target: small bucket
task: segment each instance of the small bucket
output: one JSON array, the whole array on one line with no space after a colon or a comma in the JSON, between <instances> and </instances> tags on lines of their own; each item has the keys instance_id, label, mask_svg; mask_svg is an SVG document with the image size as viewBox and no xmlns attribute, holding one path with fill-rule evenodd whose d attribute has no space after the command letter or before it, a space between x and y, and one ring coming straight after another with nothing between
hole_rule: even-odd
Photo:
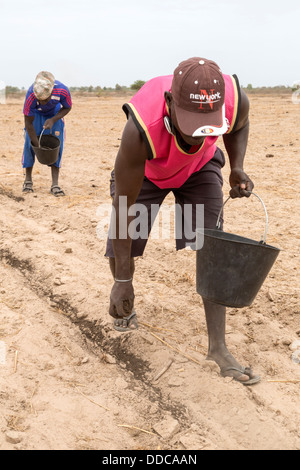
<instances>
[{"instance_id":1,"label":"small bucket","mask_svg":"<svg viewBox=\"0 0 300 470\"><path fill-rule=\"evenodd\" d=\"M230 307L240 308L251 305L274 263L280 251L279 249L266 244L266 239L268 219L266 208L260 197L253 193L261 201L265 210L266 218L265 234L259 242L233 234L223 232L220 228L221 209L217 222L216 229L197 229L196 234L196 291L204 298L212 302ZM230 198L225 201L223 208Z\"/></svg>"},{"instance_id":2,"label":"small bucket","mask_svg":"<svg viewBox=\"0 0 300 470\"><path fill-rule=\"evenodd\" d=\"M51 134L43 135L44 129L39 137L38 135L39 143L39 147L34 147L32 144L32 147L37 158L40 163L46 165L51 165L55 164L58 159L59 152L60 148L60 139L55 136Z\"/></svg>"}]
</instances>

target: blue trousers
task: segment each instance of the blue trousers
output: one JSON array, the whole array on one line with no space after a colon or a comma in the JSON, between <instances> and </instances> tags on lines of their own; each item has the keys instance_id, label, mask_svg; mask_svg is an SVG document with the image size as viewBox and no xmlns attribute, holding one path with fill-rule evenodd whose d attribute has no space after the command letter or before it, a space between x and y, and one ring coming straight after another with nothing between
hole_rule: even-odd
<instances>
[{"instance_id":1,"label":"blue trousers","mask_svg":"<svg viewBox=\"0 0 300 470\"><path fill-rule=\"evenodd\" d=\"M58 158L57 162L52 166L61 167L61 160L63 151L64 141L64 129L65 125L63 120L59 119L54 125L51 130L47 129L44 131L43 135L49 134L51 133L60 139L61 144ZM22 164L23 168L30 168L34 166L35 160L35 155L31 145L31 142L28 134L25 129L25 141L22 159ZM56 114L56 112L52 115L44 116L38 113L35 113L35 117L33 123L34 128L38 136L40 135L43 129L43 126L46 120L51 118ZM61 108L59 104L59 109L54 110L58 112Z\"/></svg>"}]
</instances>

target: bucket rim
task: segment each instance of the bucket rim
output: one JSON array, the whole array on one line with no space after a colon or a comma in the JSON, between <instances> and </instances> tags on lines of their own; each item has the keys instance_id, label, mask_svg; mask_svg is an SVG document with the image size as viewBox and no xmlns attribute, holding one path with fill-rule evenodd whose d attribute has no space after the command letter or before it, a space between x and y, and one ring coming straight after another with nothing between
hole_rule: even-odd
<instances>
[{"instance_id":1,"label":"bucket rim","mask_svg":"<svg viewBox=\"0 0 300 470\"><path fill-rule=\"evenodd\" d=\"M205 229L196 229L196 236L200 233L205 236L216 239L225 241L230 242L247 245L253 245L265 248L269 248L277 251L281 251L280 248L275 247L266 243L263 241L259 241L251 239L247 237L242 237L244 236L240 235L228 232L222 230L217 228L213 229L203 228ZM215 236L218 234L223 234L236 237L236 239L228 240L230 239L222 238L222 236Z\"/></svg>"},{"instance_id":2,"label":"bucket rim","mask_svg":"<svg viewBox=\"0 0 300 470\"><path fill-rule=\"evenodd\" d=\"M60 145L57 145L59 146L49 149L51 148L47 149L49 148L38 147L32 146L33 149L38 150L41 152L49 152L53 151L52 152L60 148Z\"/></svg>"},{"instance_id":3,"label":"bucket rim","mask_svg":"<svg viewBox=\"0 0 300 470\"><path fill-rule=\"evenodd\" d=\"M37 137L39 141L40 144L41 142L43 137L49 138L47 137L49 137L53 140L57 142L57 146L53 148L49 149L46 149L41 146L37 147L32 145L32 148L41 150L46 151L53 151L57 149L61 146L61 142L59 138L58 137L53 135L54 134L40 134L42 135L38 135Z\"/></svg>"}]
</instances>

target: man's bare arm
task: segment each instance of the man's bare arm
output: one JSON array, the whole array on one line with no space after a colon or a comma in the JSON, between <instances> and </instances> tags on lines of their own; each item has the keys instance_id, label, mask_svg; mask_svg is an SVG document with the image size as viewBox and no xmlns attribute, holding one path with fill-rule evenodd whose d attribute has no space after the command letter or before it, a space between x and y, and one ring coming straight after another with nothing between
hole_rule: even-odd
<instances>
[{"instance_id":1,"label":"man's bare arm","mask_svg":"<svg viewBox=\"0 0 300 470\"><path fill-rule=\"evenodd\" d=\"M53 126L58 120L63 118L71 111L72 107L68 108L62 107L58 113L54 116L51 118L46 120L43 127L46 129L51 129Z\"/></svg>"},{"instance_id":2,"label":"man's bare arm","mask_svg":"<svg viewBox=\"0 0 300 470\"><path fill-rule=\"evenodd\" d=\"M231 188L230 194L232 198L245 196L248 197L254 186L252 181L244 171L244 160L248 143L249 129L249 101L247 96L243 90L241 90L241 103L239 119L236 128L233 133L225 134L223 137L225 147L228 154L231 168L231 172L229 180Z\"/></svg>"},{"instance_id":3,"label":"man's bare arm","mask_svg":"<svg viewBox=\"0 0 300 470\"><path fill-rule=\"evenodd\" d=\"M119 231L119 220L120 196L126 196L127 200L127 209L135 203L142 185L145 173L145 164L147 157L147 151L146 146L138 130L131 117L129 117L123 133L120 148L115 163L115 195L113 203L116 213L116 232L117 238L113 241L113 245L115 257L115 277L118 279L130 279L131 238L127 237L127 239L121 239L118 237Z\"/></svg>"},{"instance_id":4,"label":"man's bare arm","mask_svg":"<svg viewBox=\"0 0 300 470\"><path fill-rule=\"evenodd\" d=\"M38 147L39 145L38 139L33 125L34 117L35 116L24 116L25 128L28 134L33 145L33 146Z\"/></svg>"}]
</instances>

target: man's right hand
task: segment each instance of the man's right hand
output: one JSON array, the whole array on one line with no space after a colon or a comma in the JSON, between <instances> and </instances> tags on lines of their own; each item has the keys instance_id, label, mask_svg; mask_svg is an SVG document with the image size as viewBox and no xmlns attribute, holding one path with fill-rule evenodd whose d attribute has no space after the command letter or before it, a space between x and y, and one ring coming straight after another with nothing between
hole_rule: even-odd
<instances>
[{"instance_id":1,"label":"man's right hand","mask_svg":"<svg viewBox=\"0 0 300 470\"><path fill-rule=\"evenodd\" d=\"M112 289L110 297L110 301L109 314L114 318L119 319L127 316L131 314L134 304L134 291L132 281L126 282L115 282Z\"/></svg>"}]
</instances>

